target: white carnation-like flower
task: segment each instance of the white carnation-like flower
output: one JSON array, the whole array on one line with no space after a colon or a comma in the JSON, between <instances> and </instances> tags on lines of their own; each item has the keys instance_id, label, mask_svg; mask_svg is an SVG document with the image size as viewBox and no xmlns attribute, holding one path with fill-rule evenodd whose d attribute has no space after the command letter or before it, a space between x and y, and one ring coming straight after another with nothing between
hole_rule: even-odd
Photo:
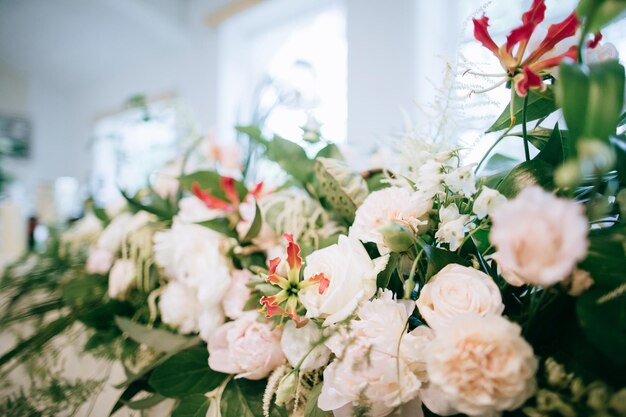
<instances>
[{"instance_id":1,"label":"white carnation-like flower","mask_svg":"<svg viewBox=\"0 0 626 417\"><path fill-rule=\"evenodd\" d=\"M514 199L502 204L495 208L491 215L493 224L490 234L490 241L498 251L492 255L500 267L503 278L512 285L519 286L525 284L549 286L565 279L571 274L577 263L586 257L588 243L587 236L589 228L582 204L570 200L560 199L538 187L534 186L525 189Z\"/></svg>"},{"instance_id":2,"label":"white carnation-like flower","mask_svg":"<svg viewBox=\"0 0 626 417\"><path fill-rule=\"evenodd\" d=\"M406 325L413 306L397 302L390 291L383 291L379 299L363 303L359 309L359 320L352 321L349 331L340 332L332 337L327 344L337 357L324 371L324 384L317 404L322 410L343 412L357 404L368 406L369 415L376 417L386 416L394 410L416 398L425 379L425 351L433 333L425 325L410 333L406 334ZM417 404L413 409L421 407Z\"/></svg>"},{"instance_id":3,"label":"white carnation-like flower","mask_svg":"<svg viewBox=\"0 0 626 417\"><path fill-rule=\"evenodd\" d=\"M196 223L213 219L220 216L220 212L209 208L195 196L183 197L179 202L179 210L175 218L175 222L190 224Z\"/></svg>"},{"instance_id":4,"label":"white carnation-like flower","mask_svg":"<svg viewBox=\"0 0 626 417\"><path fill-rule=\"evenodd\" d=\"M170 278L182 282L198 291L200 302L213 306L220 304L229 285L230 279L230 273L228 261L222 252L224 238L216 232L202 226L182 223L175 221L171 229L156 233L154 237L154 255L155 261L159 266L163 267Z\"/></svg>"},{"instance_id":5,"label":"white carnation-like flower","mask_svg":"<svg viewBox=\"0 0 626 417\"><path fill-rule=\"evenodd\" d=\"M465 225L469 220L469 215L460 215L458 207L454 204L450 204L449 206L441 208L439 211L440 222L435 237L440 242L445 243L449 243L451 252L459 248L465 236Z\"/></svg>"},{"instance_id":6,"label":"white carnation-like flower","mask_svg":"<svg viewBox=\"0 0 626 417\"><path fill-rule=\"evenodd\" d=\"M482 219L488 215L498 206L503 203L507 201L506 197L496 190L485 186L483 186L480 193L476 199L473 205L473 211L479 219Z\"/></svg>"},{"instance_id":7,"label":"white carnation-like flower","mask_svg":"<svg viewBox=\"0 0 626 417\"><path fill-rule=\"evenodd\" d=\"M331 352L324 344L320 344L322 337L322 332L314 322L310 321L303 327L297 328L295 322L291 320L284 325L281 341L281 346L285 356L293 368L301 364L300 369L304 372L308 372L322 367L328 363Z\"/></svg>"},{"instance_id":8,"label":"white carnation-like flower","mask_svg":"<svg viewBox=\"0 0 626 417\"><path fill-rule=\"evenodd\" d=\"M535 375L537 364L532 348L522 337L520 327L500 316L490 315L483 317L472 314L455 318L451 325L437 330L427 354L427 369L430 380L429 395L423 397L426 406L435 410L449 409L472 416L496 415L502 411L515 409L524 403L536 391Z\"/></svg>"},{"instance_id":9,"label":"white carnation-like flower","mask_svg":"<svg viewBox=\"0 0 626 417\"><path fill-rule=\"evenodd\" d=\"M159 299L158 305L162 321L167 324L174 327L182 334L196 333L200 330L199 325L199 318L202 313L202 309L201 305L198 301L197 294L195 290L180 282L173 281L166 285Z\"/></svg>"},{"instance_id":10,"label":"white carnation-like flower","mask_svg":"<svg viewBox=\"0 0 626 417\"><path fill-rule=\"evenodd\" d=\"M426 223L432 205L431 201L420 194L416 198L412 198L414 193L407 188L401 187L389 187L370 194L356 212L354 222L349 231L350 237L354 237L364 242L373 242L377 244L381 254L385 254L390 251L385 247L383 237L379 229L390 221L395 222L406 227L410 230L417 231L418 227Z\"/></svg>"},{"instance_id":11,"label":"white carnation-like flower","mask_svg":"<svg viewBox=\"0 0 626 417\"><path fill-rule=\"evenodd\" d=\"M464 314L473 313L483 316L491 314L499 315L504 311L504 306L499 289L491 277L478 270L456 264L449 264L431 278L421 291L416 304L422 316L432 329L438 330L449 325L457 317Z\"/></svg>"},{"instance_id":12,"label":"white carnation-like flower","mask_svg":"<svg viewBox=\"0 0 626 417\"><path fill-rule=\"evenodd\" d=\"M111 298L116 299L125 299L128 292L131 287L135 282L137 274L136 267L133 261L126 259L117 259L113 265L109 274L108 285L108 293Z\"/></svg>"},{"instance_id":13,"label":"white carnation-like flower","mask_svg":"<svg viewBox=\"0 0 626 417\"><path fill-rule=\"evenodd\" d=\"M359 303L372 297L376 291L376 280L378 273L384 269L389 258L388 254L372 261L361 242L354 237L340 236L337 244L315 251L306 258L306 266L304 270L305 279L311 278L317 275L323 275L323 280L304 289L298 294L300 300L307 310L306 316L312 318L323 318L325 326L338 322L350 316L356 309ZM322 282L326 283L322 288Z\"/></svg>"}]
</instances>

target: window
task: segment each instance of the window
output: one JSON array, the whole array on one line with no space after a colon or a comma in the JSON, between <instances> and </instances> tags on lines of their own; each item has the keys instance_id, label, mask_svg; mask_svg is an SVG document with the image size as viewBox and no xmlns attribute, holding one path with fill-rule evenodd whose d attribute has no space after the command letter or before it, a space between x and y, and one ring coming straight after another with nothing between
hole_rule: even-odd
<instances>
[{"instance_id":1,"label":"window","mask_svg":"<svg viewBox=\"0 0 626 417\"><path fill-rule=\"evenodd\" d=\"M100 119L95 125L93 145L93 169L91 181L91 190L98 203L106 205L120 198L119 189L133 193L147 185L150 175L178 155L185 148L183 128L180 122L180 117L174 104L168 100L142 105Z\"/></svg>"},{"instance_id":2,"label":"window","mask_svg":"<svg viewBox=\"0 0 626 417\"><path fill-rule=\"evenodd\" d=\"M335 142L346 141L347 119L347 44L345 32L345 13L339 3L326 1L310 2L272 1L257 7L225 24L221 34L221 47L227 52L222 57L220 105L223 111L220 117L219 138L231 138L234 124L261 124L266 133L279 135L294 141L301 141L303 126L314 127L318 124L322 136Z\"/></svg>"}]
</instances>

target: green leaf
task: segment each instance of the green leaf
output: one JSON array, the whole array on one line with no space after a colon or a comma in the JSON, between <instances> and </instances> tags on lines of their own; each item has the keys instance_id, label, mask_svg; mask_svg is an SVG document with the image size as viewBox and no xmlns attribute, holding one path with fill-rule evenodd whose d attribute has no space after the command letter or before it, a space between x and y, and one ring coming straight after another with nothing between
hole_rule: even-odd
<instances>
[{"instance_id":1,"label":"green leaf","mask_svg":"<svg viewBox=\"0 0 626 417\"><path fill-rule=\"evenodd\" d=\"M227 375L216 372L210 369L208 363L208 352L206 347L198 347L182 351L173 356L155 369L152 373L149 379L149 384L158 392L166 397L179 398L192 394L203 394L211 391L219 386L225 379Z\"/></svg>"},{"instance_id":2,"label":"green leaf","mask_svg":"<svg viewBox=\"0 0 626 417\"><path fill-rule=\"evenodd\" d=\"M115 322L120 329L131 339L140 344L144 344L160 352L169 352L178 351L182 349L196 345L200 342L199 337L189 337L180 335L161 329L157 329L149 328L123 317L116 317Z\"/></svg>"},{"instance_id":3,"label":"green leaf","mask_svg":"<svg viewBox=\"0 0 626 417\"><path fill-rule=\"evenodd\" d=\"M198 183L201 189L208 192L211 195L224 201L229 201L222 186L222 176L216 172L206 170L208 171L200 171L179 177L180 184L186 190L191 191L194 183ZM244 184L240 181L234 180L234 187L240 200L243 201L246 196L248 191Z\"/></svg>"},{"instance_id":4,"label":"green leaf","mask_svg":"<svg viewBox=\"0 0 626 417\"><path fill-rule=\"evenodd\" d=\"M226 218L215 218L210 220L196 223L201 226L206 227L215 231L228 237L237 238L238 234L231 225L230 221Z\"/></svg>"},{"instance_id":5,"label":"green leaf","mask_svg":"<svg viewBox=\"0 0 626 417\"><path fill-rule=\"evenodd\" d=\"M396 269L400 260L400 255L396 253L391 253L389 260L384 270L379 273L377 277L377 288L382 288L384 289L388 287L390 281L392 276Z\"/></svg>"},{"instance_id":6,"label":"green leaf","mask_svg":"<svg viewBox=\"0 0 626 417\"><path fill-rule=\"evenodd\" d=\"M428 261L428 265L426 273L426 279L428 279L437 273L446 266L453 263L462 265L466 265L465 260L455 253L448 250L428 245L424 245L423 248Z\"/></svg>"},{"instance_id":7,"label":"green leaf","mask_svg":"<svg viewBox=\"0 0 626 417\"><path fill-rule=\"evenodd\" d=\"M566 159L568 150L566 149L566 145L558 125L557 123L551 133L549 140L543 148L535 158L536 159L544 161L548 163L555 168L562 164L565 159Z\"/></svg>"},{"instance_id":8,"label":"green leaf","mask_svg":"<svg viewBox=\"0 0 626 417\"><path fill-rule=\"evenodd\" d=\"M210 399L204 395L200 394L196 394L187 396L181 399L179 403L172 412L171 417L206 417L210 404Z\"/></svg>"},{"instance_id":9,"label":"green leaf","mask_svg":"<svg viewBox=\"0 0 626 417\"><path fill-rule=\"evenodd\" d=\"M250 125L252 126L236 126L235 129L240 133L246 134L252 140L263 145L267 145L268 141L264 139L261 131L258 126Z\"/></svg>"},{"instance_id":10,"label":"green leaf","mask_svg":"<svg viewBox=\"0 0 626 417\"><path fill-rule=\"evenodd\" d=\"M131 196L123 190L119 190L121 194L133 211L144 211L153 214L163 220L171 220L177 211L177 208L168 207L164 205L162 199L159 201L160 197L152 192L150 196L151 198L149 202L144 202L135 196Z\"/></svg>"},{"instance_id":11,"label":"green leaf","mask_svg":"<svg viewBox=\"0 0 626 417\"><path fill-rule=\"evenodd\" d=\"M626 229L624 224L608 228L591 231L589 237L590 244L587 257L581 264L580 268L589 272L595 284L577 299L576 305L578 319L583 330L589 341L593 345L615 363L621 365L626 365L626 310L626 294L617 295L613 298L605 297L610 293L626 284Z\"/></svg>"},{"instance_id":12,"label":"green leaf","mask_svg":"<svg viewBox=\"0 0 626 417\"><path fill-rule=\"evenodd\" d=\"M495 173L505 171L511 169L519 161L516 159L500 153L496 153L491 157L485 165L483 170L487 172L482 174L487 175L491 173Z\"/></svg>"},{"instance_id":13,"label":"green leaf","mask_svg":"<svg viewBox=\"0 0 626 417\"><path fill-rule=\"evenodd\" d=\"M358 206L364 201L368 194L368 190L366 182L359 174L354 172L342 161L325 158L318 158L315 162L315 170L319 182L321 194L329 205L345 220L350 223L354 220L355 213Z\"/></svg>"},{"instance_id":14,"label":"green leaf","mask_svg":"<svg viewBox=\"0 0 626 417\"><path fill-rule=\"evenodd\" d=\"M586 16L586 22L585 27L588 33L594 33L599 31L606 25L619 18L626 9L626 1L622 0L581 0L577 8L577 13L581 18Z\"/></svg>"},{"instance_id":15,"label":"green leaf","mask_svg":"<svg viewBox=\"0 0 626 417\"><path fill-rule=\"evenodd\" d=\"M557 101L563 110L563 114L569 130L571 139L575 142L581 138L608 141L608 137L615 132L623 106L624 86L624 67L616 60L612 60L587 66L570 62L562 62L559 67L559 82L556 88ZM572 147L571 151L575 151L575 147Z\"/></svg>"},{"instance_id":16,"label":"green leaf","mask_svg":"<svg viewBox=\"0 0 626 417\"><path fill-rule=\"evenodd\" d=\"M535 159L521 163L511 170L502 180L497 187L497 190L509 199L514 197L523 189L530 186L537 185L541 186L546 189L553 189L553 167L545 161L535 158Z\"/></svg>"},{"instance_id":17,"label":"green leaf","mask_svg":"<svg viewBox=\"0 0 626 417\"><path fill-rule=\"evenodd\" d=\"M324 411L320 409L317 405L318 399L323 387L323 383L319 383L310 391L305 407L304 413L304 417L332 417L332 412Z\"/></svg>"},{"instance_id":18,"label":"green leaf","mask_svg":"<svg viewBox=\"0 0 626 417\"><path fill-rule=\"evenodd\" d=\"M552 94L550 90L544 92L540 92L531 90L528 95L527 112L527 122L540 119L554 112L557 108ZM496 121L485 133L488 133L510 128L511 126L511 120L510 103L503 111ZM523 104L524 98L515 94L513 100L513 112L515 119L513 126L521 124L523 120L522 116Z\"/></svg>"},{"instance_id":19,"label":"green leaf","mask_svg":"<svg viewBox=\"0 0 626 417\"><path fill-rule=\"evenodd\" d=\"M114 415L118 410L128 404L132 399L136 395L147 388L149 388L144 380L136 380L128 385L120 395L117 400L110 412L109 415L110 416Z\"/></svg>"},{"instance_id":20,"label":"green leaf","mask_svg":"<svg viewBox=\"0 0 626 417\"><path fill-rule=\"evenodd\" d=\"M267 145L267 157L271 160L279 164L284 171L303 184L308 184L311 180L313 172L313 162L307 156L306 152L302 147L295 143L279 136L275 136Z\"/></svg>"},{"instance_id":21,"label":"green leaf","mask_svg":"<svg viewBox=\"0 0 626 417\"><path fill-rule=\"evenodd\" d=\"M130 409L137 410L141 410L153 407L165 400L167 398L157 393L135 401L130 401L126 404Z\"/></svg>"},{"instance_id":22,"label":"green leaf","mask_svg":"<svg viewBox=\"0 0 626 417\"><path fill-rule=\"evenodd\" d=\"M220 403L220 411L222 417L263 417L263 412L262 399L267 384L267 380L256 381L244 379L232 379L225 387ZM280 417L285 414L281 408L273 407L270 411L270 416L275 417Z\"/></svg>"},{"instance_id":23,"label":"green leaf","mask_svg":"<svg viewBox=\"0 0 626 417\"><path fill-rule=\"evenodd\" d=\"M537 127L527 133L527 137L530 143L540 151L544 148L549 141L553 133L553 129L546 128L542 127ZM562 138L565 145L567 145L568 131L566 130L561 130L560 133ZM522 133L520 132L508 134L511 136L522 137Z\"/></svg>"},{"instance_id":24,"label":"green leaf","mask_svg":"<svg viewBox=\"0 0 626 417\"><path fill-rule=\"evenodd\" d=\"M344 160L344 158L341 152L337 146L337 145L331 143L326 146L319 151L316 155L314 159L321 157L343 160Z\"/></svg>"},{"instance_id":25,"label":"green leaf","mask_svg":"<svg viewBox=\"0 0 626 417\"><path fill-rule=\"evenodd\" d=\"M259 205L255 202L255 215L252 223L249 230L243 240L244 242L248 242L257 237L261 230L263 222L262 215Z\"/></svg>"}]
</instances>

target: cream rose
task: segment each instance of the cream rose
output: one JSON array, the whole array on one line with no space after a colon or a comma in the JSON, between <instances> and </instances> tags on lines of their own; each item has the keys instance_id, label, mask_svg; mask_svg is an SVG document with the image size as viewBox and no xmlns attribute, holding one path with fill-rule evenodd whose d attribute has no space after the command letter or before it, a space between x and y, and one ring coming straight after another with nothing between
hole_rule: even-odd
<instances>
[{"instance_id":1,"label":"cream rose","mask_svg":"<svg viewBox=\"0 0 626 417\"><path fill-rule=\"evenodd\" d=\"M304 270L305 280L322 273L329 286L321 290L319 283L310 286L299 293L300 300L307 310L306 316L312 318L323 318L325 326L338 322L348 317L356 310L359 303L368 299L376 293L376 280L378 273L384 269L388 260L388 255L371 260L361 242L353 237L340 236L337 244L315 251L306 258L306 266Z\"/></svg>"},{"instance_id":2,"label":"cream rose","mask_svg":"<svg viewBox=\"0 0 626 417\"><path fill-rule=\"evenodd\" d=\"M587 237L589 226L581 204L568 200L558 198L538 187L534 186L525 189L514 199L502 204L495 208L491 216L493 224L490 235L490 241L497 249L493 256L501 269L504 279L512 285L519 286L525 284L549 286L565 279L571 274L577 263L585 257L588 244Z\"/></svg>"},{"instance_id":3,"label":"cream rose","mask_svg":"<svg viewBox=\"0 0 626 417\"><path fill-rule=\"evenodd\" d=\"M476 269L455 264L449 264L431 278L422 289L416 304L419 311L430 327L436 331L449 325L458 316L469 313L473 313L483 316L490 314L500 315L504 311L504 306L499 289L491 277Z\"/></svg>"},{"instance_id":4,"label":"cream rose","mask_svg":"<svg viewBox=\"0 0 626 417\"><path fill-rule=\"evenodd\" d=\"M432 207L431 201L425 198L413 199L413 193L408 188L390 187L372 193L367 197L361 206L357 209L354 222L349 231L349 235L364 242L373 242L377 244L381 255L389 252L384 243L383 237L379 229L390 221L395 222L406 227L411 230L416 232L419 226L426 224L429 211Z\"/></svg>"},{"instance_id":5,"label":"cream rose","mask_svg":"<svg viewBox=\"0 0 626 417\"><path fill-rule=\"evenodd\" d=\"M473 416L493 415L505 410L512 410L518 407L533 395L536 386L535 375L537 364L532 348L522 337L520 327L500 316L492 315L482 317L472 313L455 319L450 326L437 330L436 335L427 352L427 369L430 380L429 395L422 397L427 407L432 402L432 408L439 410L451 408L457 412Z\"/></svg>"},{"instance_id":6,"label":"cream rose","mask_svg":"<svg viewBox=\"0 0 626 417\"><path fill-rule=\"evenodd\" d=\"M270 323L258 321L258 312L247 312L238 319L220 326L209 339L208 345L209 355L209 366L215 371L232 374L236 374L236 378L242 378L257 380L267 377L269 373L282 364L285 358L280 346L281 330Z\"/></svg>"},{"instance_id":7,"label":"cream rose","mask_svg":"<svg viewBox=\"0 0 626 417\"><path fill-rule=\"evenodd\" d=\"M289 363L294 367L298 366L301 362L300 369L305 372L311 371L320 368L328 363L331 351L322 343L322 332L314 322L310 321L303 327L297 329L294 321L290 320L285 324L281 340L281 347Z\"/></svg>"},{"instance_id":8,"label":"cream rose","mask_svg":"<svg viewBox=\"0 0 626 417\"><path fill-rule=\"evenodd\" d=\"M136 268L133 261L126 259L117 259L113 265L109 274L108 285L108 293L111 298L116 299L124 299L132 285L135 283L136 275Z\"/></svg>"}]
</instances>

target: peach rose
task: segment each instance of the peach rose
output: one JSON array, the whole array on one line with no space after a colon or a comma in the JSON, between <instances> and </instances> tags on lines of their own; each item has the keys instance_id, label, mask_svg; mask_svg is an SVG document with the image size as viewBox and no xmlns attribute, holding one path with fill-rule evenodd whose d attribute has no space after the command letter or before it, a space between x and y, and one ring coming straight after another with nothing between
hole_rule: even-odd
<instances>
[{"instance_id":1,"label":"peach rose","mask_svg":"<svg viewBox=\"0 0 626 417\"><path fill-rule=\"evenodd\" d=\"M432 411L451 410L471 416L493 415L505 410L512 410L523 404L535 391L535 375L537 364L532 348L522 337L520 327L500 316L490 315L484 317L474 314L469 314L455 319L450 326L438 330L427 352L427 370L430 381L427 394L421 398Z\"/></svg>"},{"instance_id":2,"label":"peach rose","mask_svg":"<svg viewBox=\"0 0 626 417\"><path fill-rule=\"evenodd\" d=\"M519 286L526 284L549 286L565 279L571 274L577 263L585 257L588 244L587 236L589 227L582 205L573 201L558 198L538 187L534 186L525 189L514 199L501 204L493 210L491 217L493 224L490 235L490 241L497 249L493 256L500 268L504 279L512 285Z\"/></svg>"},{"instance_id":3,"label":"peach rose","mask_svg":"<svg viewBox=\"0 0 626 417\"><path fill-rule=\"evenodd\" d=\"M489 314L499 315L504 311L504 306L499 289L491 277L476 269L455 264L449 264L431 278L429 282L424 286L416 303L420 313L431 328L437 330L448 325L457 316L469 313L475 313L481 316Z\"/></svg>"},{"instance_id":4,"label":"peach rose","mask_svg":"<svg viewBox=\"0 0 626 417\"><path fill-rule=\"evenodd\" d=\"M220 326L211 336L208 343L209 357L209 366L216 371L231 374L236 374L236 378L244 378L254 380L259 380L268 376L272 371L283 363L285 359L280 345L281 331L270 323L257 321L259 317L258 312L246 312L238 319Z\"/></svg>"}]
</instances>

